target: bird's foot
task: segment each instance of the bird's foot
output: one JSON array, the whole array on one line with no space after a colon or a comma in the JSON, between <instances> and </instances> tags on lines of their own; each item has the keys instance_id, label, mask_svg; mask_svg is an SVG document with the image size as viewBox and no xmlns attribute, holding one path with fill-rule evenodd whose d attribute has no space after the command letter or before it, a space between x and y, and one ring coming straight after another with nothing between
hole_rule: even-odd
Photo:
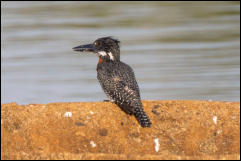
<instances>
[{"instance_id":1,"label":"bird's foot","mask_svg":"<svg viewBox=\"0 0 241 161\"><path fill-rule=\"evenodd\" d=\"M103 102L112 102L113 104L114 100L103 100Z\"/></svg>"}]
</instances>

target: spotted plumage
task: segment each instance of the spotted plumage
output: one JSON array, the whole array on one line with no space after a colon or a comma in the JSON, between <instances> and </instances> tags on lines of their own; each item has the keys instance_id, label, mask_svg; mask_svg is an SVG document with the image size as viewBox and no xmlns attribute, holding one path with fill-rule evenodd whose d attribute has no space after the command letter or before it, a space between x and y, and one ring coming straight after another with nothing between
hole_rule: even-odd
<instances>
[{"instance_id":1,"label":"spotted plumage","mask_svg":"<svg viewBox=\"0 0 241 161\"><path fill-rule=\"evenodd\" d=\"M120 56L119 41L110 37L105 37L96 40L93 44L83 45L73 48L76 51L88 51L93 52L98 54L99 58L97 66L97 77L103 90L112 102L116 103L120 108L128 114L134 114L138 121L142 127L150 127L151 123L148 117L144 111L142 106L139 89L138 85L135 78L134 72L130 66L120 61Z\"/></svg>"}]
</instances>

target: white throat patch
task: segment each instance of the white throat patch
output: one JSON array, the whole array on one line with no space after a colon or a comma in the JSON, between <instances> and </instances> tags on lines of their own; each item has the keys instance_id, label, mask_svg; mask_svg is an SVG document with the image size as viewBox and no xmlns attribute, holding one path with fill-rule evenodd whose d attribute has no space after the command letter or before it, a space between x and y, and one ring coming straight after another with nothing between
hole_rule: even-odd
<instances>
[{"instance_id":1,"label":"white throat patch","mask_svg":"<svg viewBox=\"0 0 241 161\"><path fill-rule=\"evenodd\" d=\"M102 56L106 56L108 54L104 51L101 51L97 53Z\"/></svg>"},{"instance_id":2,"label":"white throat patch","mask_svg":"<svg viewBox=\"0 0 241 161\"><path fill-rule=\"evenodd\" d=\"M114 60L114 57L112 53L110 51L108 54L111 60Z\"/></svg>"},{"instance_id":3,"label":"white throat patch","mask_svg":"<svg viewBox=\"0 0 241 161\"><path fill-rule=\"evenodd\" d=\"M97 53L102 56L107 56L107 53L105 51L101 51ZM111 60L114 60L114 57L112 53L110 51L108 54Z\"/></svg>"}]
</instances>

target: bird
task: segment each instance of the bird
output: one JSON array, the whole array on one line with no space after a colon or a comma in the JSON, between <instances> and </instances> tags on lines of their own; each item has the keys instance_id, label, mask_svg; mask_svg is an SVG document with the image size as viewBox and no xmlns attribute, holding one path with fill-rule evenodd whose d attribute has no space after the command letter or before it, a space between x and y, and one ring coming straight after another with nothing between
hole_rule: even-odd
<instances>
[{"instance_id":1,"label":"bird","mask_svg":"<svg viewBox=\"0 0 241 161\"><path fill-rule=\"evenodd\" d=\"M126 113L130 115L134 115L139 123L143 127L151 127L152 124L149 118L143 109L143 106L141 101L140 92L135 76L133 69L128 65L120 60L120 41L110 36L106 37L103 37L96 40L91 44L77 46L73 48L74 51L83 52L90 52L95 53L99 57L97 66L96 71L97 69L97 78L104 92L108 96L109 100L117 105Z\"/></svg>"}]
</instances>

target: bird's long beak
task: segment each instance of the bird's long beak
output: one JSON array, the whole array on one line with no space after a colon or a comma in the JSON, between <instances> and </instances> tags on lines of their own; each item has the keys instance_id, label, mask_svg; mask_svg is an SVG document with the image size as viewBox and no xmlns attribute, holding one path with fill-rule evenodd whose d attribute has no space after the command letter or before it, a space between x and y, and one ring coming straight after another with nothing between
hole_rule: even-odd
<instances>
[{"instance_id":1,"label":"bird's long beak","mask_svg":"<svg viewBox=\"0 0 241 161\"><path fill-rule=\"evenodd\" d=\"M83 51L92 52L96 52L96 50L94 46L92 45L94 44L88 44L86 45L81 45L73 48L74 51L78 51L83 52Z\"/></svg>"}]
</instances>

